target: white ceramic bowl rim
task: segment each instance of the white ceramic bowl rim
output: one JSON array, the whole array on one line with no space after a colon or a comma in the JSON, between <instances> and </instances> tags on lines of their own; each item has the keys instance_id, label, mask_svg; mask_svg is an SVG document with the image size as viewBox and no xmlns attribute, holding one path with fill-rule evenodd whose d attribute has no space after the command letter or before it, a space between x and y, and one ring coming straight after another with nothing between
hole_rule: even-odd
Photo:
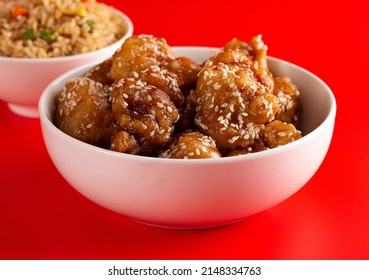
<instances>
[{"instance_id":1,"label":"white ceramic bowl rim","mask_svg":"<svg viewBox=\"0 0 369 280\"><path fill-rule=\"evenodd\" d=\"M99 53L104 51L107 48L109 48L117 44L121 45L121 41L126 35L127 34L132 34L133 32L133 24L130 18L124 13L119 10L116 9L111 7L114 11L116 13L121 16L121 17L126 24L126 32L118 40L103 48L93 51L85 53L65 56L49 58L26 58L8 57L0 56L0 64L2 61L6 62L11 61L15 62L30 63L47 63L61 61L66 62L70 60L73 60L77 58L81 58L86 57L93 56Z\"/></svg>"},{"instance_id":2,"label":"white ceramic bowl rim","mask_svg":"<svg viewBox=\"0 0 369 280\"><path fill-rule=\"evenodd\" d=\"M93 62L73 69L56 78L45 90L42 94L39 103L40 120L52 131L60 136L65 138L66 141L71 141L75 144L81 146L81 148L95 150L96 152L103 153L116 157L126 158L127 160L146 161L150 161L163 164L190 164L194 165L211 164L220 164L226 162L236 162L240 160L245 160L269 156L276 155L292 148L297 145L300 145L304 142L308 141L329 127L330 123L335 121L336 111L336 101L333 93L326 83L317 76L309 71L299 66L281 59L268 56L269 59L282 62L291 65L312 76L320 82L328 93L329 101L330 106L326 117L316 128L296 141L271 149L249 154L230 157L225 157L213 159L191 159L187 160L183 159L161 158L135 155L122 153L95 146L76 139L63 132L56 127L48 115L48 108L46 108L50 93L46 94L48 92L49 88L63 80L73 72L77 72L85 69L86 71L101 62ZM206 47L196 46L192 47L188 46L174 46L171 48L192 49L208 49L219 50L219 48Z\"/></svg>"}]
</instances>

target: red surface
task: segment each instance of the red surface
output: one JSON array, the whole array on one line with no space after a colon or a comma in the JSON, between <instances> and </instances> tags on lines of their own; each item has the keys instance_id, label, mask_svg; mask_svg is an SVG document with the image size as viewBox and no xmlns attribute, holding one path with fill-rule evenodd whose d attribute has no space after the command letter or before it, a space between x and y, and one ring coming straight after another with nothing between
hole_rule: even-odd
<instances>
[{"instance_id":1,"label":"red surface","mask_svg":"<svg viewBox=\"0 0 369 280\"><path fill-rule=\"evenodd\" d=\"M130 15L135 25L135 34L150 34L163 37L172 45L196 45L220 47L234 37L247 41L253 36L260 33L269 47L269 55L281 58L304 67L321 77L331 88L336 96L338 108L335 132L329 152L321 167L308 184L291 198L273 208L234 225L211 230L183 231L161 229L142 225L100 207L80 195L61 177L48 156L43 141L38 120L25 119L11 113L4 102L0 101L0 259L369 259L369 151L368 110L365 106L369 101L369 5L367 1L357 1L337 2L334 7L332 1L307 1L307 5L299 1L229 1L222 5L190 0L180 2L166 1L106 1Z\"/></svg>"}]
</instances>

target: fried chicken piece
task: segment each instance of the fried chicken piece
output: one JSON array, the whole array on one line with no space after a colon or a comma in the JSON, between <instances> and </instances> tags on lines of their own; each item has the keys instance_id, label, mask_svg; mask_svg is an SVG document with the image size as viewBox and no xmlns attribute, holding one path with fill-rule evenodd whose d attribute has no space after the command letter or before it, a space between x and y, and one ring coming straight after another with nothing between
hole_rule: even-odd
<instances>
[{"instance_id":1,"label":"fried chicken piece","mask_svg":"<svg viewBox=\"0 0 369 280\"><path fill-rule=\"evenodd\" d=\"M130 76L133 71L137 73L144 71L152 66L159 66L168 65L169 62L175 59L174 54L164 38L157 38L151 35L141 35L137 36L133 35L125 40L120 49L116 51L112 58L113 62L111 70L109 74L110 78L114 80L122 78L126 78Z\"/></svg>"},{"instance_id":2,"label":"fried chicken piece","mask_svg":"<svg viewBox=\"0 0 369 280\"><path fill-rule=\"evenodd\" d=\"M234 156L241 155L258 152L278 147L293 142L298 139L302 138L301 132L297 130L293 124L280 121L281 120L274 120L266 125L260 132L260 137L253 142L250 146L243 148L237 148L233 150L229 150L223 153L224 156Z\"/></svg>"},{"instance_id":3,"label":"fried chicken piece","mask_svg":"<svg viewBox=\"0 0 369 280\"><path fill-rule=\"evenodd\" d=\"M262 67L267 70L267 45L263 42L261 34L253 37L249 43L244 42L239 40L236 38L233 39L225 45L223 49L226 50L232 49L234 50L238 50L246 54L252 61L257 62L257 67Z\"/></svg>"},{"instance_id":4,"label":"fried chicken piece","mask_svg":"<svg viewBox=\"0 0 369 280\"><path fill-rule=\"evenodd\" d=\"M154 86L148 84L139 79L131 78L124 78L116 80L113 86L111 95L112 97L112 110L118 125L118 131L125 131L136 139L138 146L138 154L143 155L153 155L158 151L164 148L174 130L174 124L178 121L179 115L177 109L166 93Z\"/></svg>"},{"instance_id":5,"label":"fried chicken piece","mask_svg":"<svg viewBox=\"0 0 369 280\"><path fill-rule=\"evenodd\" d=\"M186 57L177 57L177 58L169 62L168 66L166 66L167 69L172 72L176 74L178 78L178 84L183 93L189 90L194 88L196 86L197 76L201 69L201 67L195 62L193 60Z\"/></svg>"},{"instance_id":6,"label":"fried chicken piece","mask_svg":"<svg viewBox=\"0 0 369 280\"><path fill-rule=\"evenodd\" d=\"M109 85L113 83L114 81L108 75L111 69L112 65L112 59L110 58L97 65L85 74L85 77L89 78L104 85Z\"/></svg>"},{"instance_id":7,"label":"fried chicken piece","mask_svg":"<svg viewBox=\"0 0 369 280\"><path fill-rule=\"evenodd\" d=\"M300 109L299 92L296 86L292 82L290 78L286 77L273 77L274 83L273 94L279 98L280 108L275 117L275 119L284 122L293 123L296 127L299 123L300 115ZM261 34L252 38L252 40L248 43L241 41L235 38L229 42L225 45L224 50L234 49L239 50L243 52L252 60L258 62L258 67L264 67L262 68L267 69L267 47L262 40ZM272 77L271 73L268 69L269 75Z\"/></svg>"},{"instance_id":8,"label":"fried chicken piece","mask_svg":"<svg viewBox=\"0 0 369 280\"><path fill-rule=\"evenodd\" d=\"M262 151L269 149L268 148L265 143L262 137L259 138L254 140L254 141L250 146L246 147L242 148L244 147L237 148L233 150L228 150L223 153L223 156L227 157L234 156L244 155L247 154L254 153Z\"/></svg>"},{"instance_id":9,"label":"fried chicken piece","mask_svg":"<svg viewBox=\"0 0 369 280\"><path fill-rule=\"evenodd\" d=\"M229 50L222 51L217 54L213 56L206 62L205 67L210 66L225 64L225 69L220 69L224 72L228 72L238 68L245 71L248 71L250 82L253 84L250 84L250 89L252 92L259 91L259 93L269 93L273 90L274 84L273 78L269 70L265 67L261 67L259 63L253 61L244 53L242 51L229 49ZM226 78L228 73L224 73L224 77ZM232 69L228 69L229 66L233 66Z\"/></svg>"},{"instance_id":10,"label":"fried chicken piece","mask_svg":"<svg viewBox=\"0 0 369 280\"><path fill-rule=\"evenodd\" d=\"M294 124L297 128L299 126L300 120L301 106L299 98L300 94L297 87L292 82L290 78L286 77L274 77L274 87L273 94L279 98L280 108L276 114L275 119L280 121Z\"/></svg>"},{"instance_id":11,"label":"fried chicken piece","mask_svg":"<svg viewBox=\"0 0 369 280\"><path fill-rule=\"evenodd\" d=\"M139 146L137 141L134 137L134 136L125 131L119 131L114 134L114 135L111 141L110 149L118 152L132 154L137 154L139 150Z\"/></svg>"},{"instance_id":12,"label":"fried chicken piece","mask_svg":"<svg viewBox=\"0 0 369 280\"><path fill-rule=\"evenodd\" d=\"M278 120L276 120L266 125L265 130L262 132L264 140L268 148L273 148L287 144L301 138L301 132L297 130L293 124L282 122Z\"/></svg>"},{"instance_id":13,"label":"fried chicken piece","mask_svg":"<svg viewBox=\"0 0 369 280\"><path fill-rule=\"evenodd\" d=\"M156 65L154 65L142 71L133 73L132 77L138 77L144 82L148 84L156 87L166 93L169 97L172 102L178 107L182 105L184 101L184 96L179 86L178 81L178 76L172 72L169 71Z\"/></svg>"},{"instance_id":14,"label":"fried chicken piece","mask_svg":"<svg viewBox=\"0 0 369 280\"><path fill-rule=\"evenodd\" d=\"M184 91L195 84L200 67L193 60L183 57L175 58L171 49L164 39L154 37L149 35L131 36L126 40L118 51L113 56L112 61L112 66L108 76L113 80L132 77L143 81L160 89L168 94L172 102L178 107L182 105L184 101L183 89Z\"/></svg>"},{"instance_id":15,"label":"fried chicken piece","mask_svg":"<svg viewBox=\"0 0 369 280\"><path fill-rule=\"evenodd\" d=\"M192 159L217 158L222 157L219 151L216 147L214 140L208 136L202 134L198 132L185 132L180 134L167 150L163 152L158 156L161 158Z\"/></svg>"},{"instance_id":16,"label":"fried chicken piece","mask_svg":"<svg viewBox=\"0 0 369 280\"><path fill-rule=\"evenodd\" d=\"M54 123L60 130L73 137L84 142L98 146L105 147L109 145L110 140L110 136L113 130L113 117L111 111L111 107L108 100L109 96L105 91L103 85L88 78L76 78L68 81L60 94L56 98L56 109L54 119Z\"/></svg>"},{"instance_id":17,"label":"fried chicken piece","mask_svg":"<svg viewBox=\"0 0 369 280\"><path fill-rule=\"evenodd\" d=\"M219 53L208 61L203 69L199 74L196 89L194 95L196 102L196 108L197 114L195 118L195 122L198 127L203 133L212 137L216 142L218 148L222 150L231 150L240 147L248 147L257 139L264 124L272 121L279 108L278 98L272 94L273 85L273 81L268 72L259 67L255 68L255 63L242 52L230 49Z\"/></svg>"},{"instance_id":18,"label":"fried chicken piece","mask_svg":"<svg viewBox=\"0 0 369 280\"><path fill-rule=\"evenodd\" d=\"M196 107L191 97L192 94L187 94L189 95L185 96L185 100L184 104L180 107L178 108L180 117L178 121L175 126L176 132L183 132L187 130L195 130L196 128L194 121L194 119L196 115Z\"/></svg>"}]
</instances>

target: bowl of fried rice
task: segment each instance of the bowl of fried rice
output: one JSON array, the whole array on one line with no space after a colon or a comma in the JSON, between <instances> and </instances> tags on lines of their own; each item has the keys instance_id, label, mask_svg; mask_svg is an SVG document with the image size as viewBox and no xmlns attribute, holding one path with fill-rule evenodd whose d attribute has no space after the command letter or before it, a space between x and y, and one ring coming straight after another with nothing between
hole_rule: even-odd
<instances>
[{"instance_id":1,"label":"bowl of fried rice","mask_svg":"<svg viewBox=\"0 0 369 280\"><path fill-rule=\"evenodd\" d=\"M90 62L109 58L133 32L133 24L127 15L109 6L94 0L34 0L30 1L22 0L0 1L0 100L5 101L11 111L21 116L38 118L37 104L43 89L56 77L73 68Z\"/></svg>"}]
</instances>

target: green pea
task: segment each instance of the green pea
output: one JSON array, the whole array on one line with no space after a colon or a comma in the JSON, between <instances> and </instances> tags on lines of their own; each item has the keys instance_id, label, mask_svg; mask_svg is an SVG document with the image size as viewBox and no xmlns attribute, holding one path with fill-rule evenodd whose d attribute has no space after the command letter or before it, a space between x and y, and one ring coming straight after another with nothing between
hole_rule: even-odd
<instances>
[{"instance_id":1,"label":"green pea","mask_svg":"<svg viewBox=\"0 0 369 280\"><path fill-rule=\"evenodd\" d=\"M22 35L22 39L26 41L27 40L35 40L36 38L35 30L33 29L26 29Z\"/></svg>"},{"instance_id":2,"label":"green pea","mask_svg":"<svg viewBox=\"0 0 369 280\"><path fill-rule=\"evenodd\" d=\"M87 20L86 23L88 26L89 27L89 31L87 32L92 33L93 33L95 22L92 20Z\"/></svg>"},{"instance_id":3,"label":"green pea","mask_svg":"<svg viewBox=\"0 0 369 280\"><path fill-rule=\"evenodd\" d=\"M42 39L46 41L47 42L52 42L56 40L56 36L55 36L54 32L49 29L44 29L43 31L42 29L41 35L40 35Z\"/></svg>"}]
</instances>

